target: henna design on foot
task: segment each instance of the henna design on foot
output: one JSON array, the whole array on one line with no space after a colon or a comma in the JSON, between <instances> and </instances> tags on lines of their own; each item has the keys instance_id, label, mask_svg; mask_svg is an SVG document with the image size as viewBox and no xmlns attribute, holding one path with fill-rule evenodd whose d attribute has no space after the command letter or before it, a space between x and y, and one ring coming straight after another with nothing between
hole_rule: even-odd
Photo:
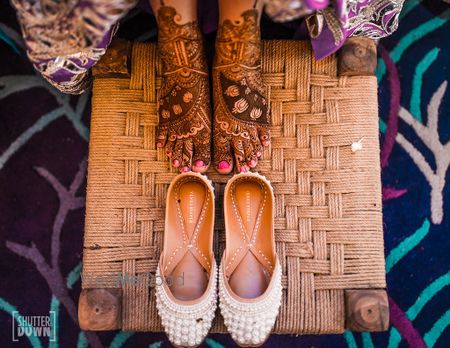
<instances>
[{"instance_id":1,"label":"henna design on foot","mask_svg":"<svg viewBox=\"0 0 450 348\"><path fill-rule=\"evenodd\" d=\"M261 76L261 52L260 31L258 23L258 11L253 8L242 13L242 23L235 23L226 19L219 28L216 40L216 52L213 70L214 117L215 122L213 131L214 147L214 159L217 171L224 174L231 172L235 161L238 171L243 172L255 167L262 152L262 147L270 144L269 123L269 106Z\"/></svg>"},{"instance_id":2,"label":"henna design on foot","mask_svg":"<svg viewBox=\"0 0 450 348\"><path fill-rule=\"evenodd\" d=\"M193 170L200 172L206 171L210 163L211 144L211 113L209 101L209 86L207 65L204 52L202 35L195 21L184 24L177 23L180 17L173 7L163 6L158 11L159 34L158 45L159 53L163 63L163 70L162 85L160 91L158 112L159 116L159 125L157 133L157 146L166 148L167 155L171 158L173 165L183 171Z\"/></svg>"}]
</instances>

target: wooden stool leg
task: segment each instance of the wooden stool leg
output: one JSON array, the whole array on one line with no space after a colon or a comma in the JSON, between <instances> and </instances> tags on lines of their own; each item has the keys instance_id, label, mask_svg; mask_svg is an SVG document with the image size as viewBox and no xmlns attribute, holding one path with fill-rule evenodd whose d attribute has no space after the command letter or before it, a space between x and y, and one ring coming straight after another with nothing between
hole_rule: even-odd
<instances>
[{"instance_id":1,"label":"wooden stool leg","mask_svg":"<svg viewBox=\"0 0 450 348\"><path fill-rule=\"evenodd\" d=\"M364 331L375 332L388 330L389 324L389 305L386 290L381 289L373 290L365 290L359 289L357 290L345 290L346 310L346 326L348 330L360 332Z\"/></svg>"},{"instance_id":2,"label":"wooden stool leg","mask_svg":"<svg viewBox=\"0 0 450 348\"><path fill-rule=\"evenodd\" d=\"M98 289L83 289L80 295L78 309L78 317L80 328L84 330L94 331L113 330L121 328L121 317L122 289L112 288L100 288Z\"/></svg>"},{"instance_id":3,"label":"wooden stool leg","mask_svg":"<svg viewBox=\"0 0 450 348\"><path fill-rule=\"evenodd\" d=\"M339 51L338 62L338 67L339 75L343 76L370 75L374 75L377 64L377 48L374 40L360 37L352 37L346 40L346 41Z\"/></svg>"}]
</instances>

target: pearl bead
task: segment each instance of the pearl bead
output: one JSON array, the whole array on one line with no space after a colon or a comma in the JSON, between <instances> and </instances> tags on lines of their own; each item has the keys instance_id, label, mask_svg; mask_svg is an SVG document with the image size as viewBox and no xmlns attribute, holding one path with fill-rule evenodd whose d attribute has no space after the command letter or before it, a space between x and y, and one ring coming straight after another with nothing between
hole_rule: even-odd
<instances>
[{"instance_id":1,"label":"pearl bead","mask_svg":"<svg viewBox=\"0 0 450 348\"><path fill-rule=\"evenodd\" d=\"M256 336L254 336L252 339L252 344L256 345L262 342L261 341L261 340L259 336L254 337Z\"/></svg>"},{"instance_id":2,"label":"pearl bead","mask_svg":"<svg viewBox=\"0 0 450 348\"><path fill-rule=\"evenodd\" d=\"M194 305L183 305L183 303L174 302L171 296L166 292L167 288L163 286L159 287L156 292L156 298L158 313L160 317L166 333L170 341L177 346L184 346L193 347L199 345L205 338L211 326L217 306L217 267L213 263L210 281L212 282L204 299ZM160 275L159 268L157 268L157 275Z\"/></svg>"},{"instance_id":3,"label":"pearl bead","mask_svg":"<svg viewBox=\"0 0 450 348\"><path fill-rule=\"evenodd\" d=\"M224 322L233 339L239 344L246 345L250 344L255 345L259 345L263 343L270 333L277 317L281 303L282 292L281 281L281 271L278 260L272 275L271 287L265 295L260 301L252 302L241 302L228 291L225 285L226 280L222 266L219 270L219 289L220 307Z\"/></svg>"}]
</instances>

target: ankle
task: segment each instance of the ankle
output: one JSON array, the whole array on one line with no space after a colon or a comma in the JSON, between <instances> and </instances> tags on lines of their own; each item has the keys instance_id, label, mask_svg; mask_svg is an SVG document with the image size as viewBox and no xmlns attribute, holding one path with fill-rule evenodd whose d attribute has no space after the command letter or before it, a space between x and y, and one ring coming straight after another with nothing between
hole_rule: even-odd
<instances>
[{"instance_id":1,"label":"ankle","mask_svg":"<svg viewBox=\"0 0 450 348\"><path fill-rule=\"evenodd\" d=\"M203 35L200 29L199 25L197 21L189 22L182 24L177 24L172 18L171 22L161 22L158 26L158 45L162 45L168 43L180 42L191 41L203 41Z\"/></svg>"},{"instance_id":2,"label":"ankle","mask_svg":"<svg viewBox=\"0 0 450 348\"><path fill-rule=\"evenodd\" d=\"M216 54L215 65L218 66L233 64L237 64L251 66L259 65L260 59L260 31L258 17L258 11L254 9L250 9L241 14L241 21L233 21L230 19L225 19L219 26L216 39Z\"/></svg>"},{"instance_id":3,"label":"ankle","mask_svg":"<svg viewBox=\"0 0 450 348\"><path fill-rule=\"evenodd\" d=\"M180 26L173 23L160 23L159 27L160 31L158 39L158 48L160 57L163 63L163 70L165 73L178 71L181 69L188 69L200 72L206 72L207 68L205 56L204 52L203 37L197 22L190 22ZM169 29L164 27L171 27Z\"/></svg>"}]
</instances>

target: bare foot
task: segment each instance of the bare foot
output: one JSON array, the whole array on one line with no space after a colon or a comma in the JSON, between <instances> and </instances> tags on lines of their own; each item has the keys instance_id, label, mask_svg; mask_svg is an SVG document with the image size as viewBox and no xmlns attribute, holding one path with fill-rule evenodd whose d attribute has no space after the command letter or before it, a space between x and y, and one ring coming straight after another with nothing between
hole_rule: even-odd
<instances>
[{"instance_id":1,"label":"bare foot","mask_svg":"<svg viewBox=\"0 0 450 348\"><path fill-rule=\"evenodd\" d=\"M270 136L268 128L269 120L269 107L261 77L261 61L260 32L258 22L258 11L253 8L242 13L240 22L234 22L226 19L219 28L216 40L216 51L213 72L214 116L215 123L213 132L214 144L214 159L217 171L225 175L233 170L233 161L240 173L255 167L262 152L262 147L270 144Z\"/></svg>"},{"instance_id":2,"label":"bare foot","mask_svg":"<svg viewBox=\"0 0 450 348\"><path fill-rule=\"evenodd\" d=\"M158 45L159 51L163 64L163 75L159 101L159 125L157 133L157 147L165 147L167 155L171 158L172 164L181 171L190 171L205 172L210 164L211 142L211 114L209 100L209 87L207 66L204 53L202 36L196 21L183 24L178 24L180 17L173 7L163 6L158 11L159 36Z\"/></svg>"}]
</instances>

